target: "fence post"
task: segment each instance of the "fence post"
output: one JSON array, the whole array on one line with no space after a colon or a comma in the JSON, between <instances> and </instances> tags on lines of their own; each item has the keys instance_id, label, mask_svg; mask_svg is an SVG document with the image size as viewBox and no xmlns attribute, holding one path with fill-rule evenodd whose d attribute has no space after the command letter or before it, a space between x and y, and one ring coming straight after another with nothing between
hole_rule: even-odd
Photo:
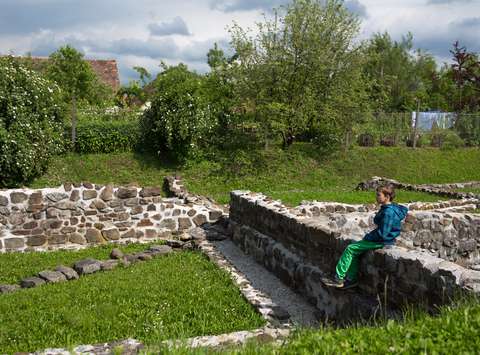
<instances>
[{"instance_id":1,"label":"fence post","mask_svg":"<svg viewBox=\"0 0 480 355\"><path fill-rule=\"evenodd\" d=\"M412 141L413 143L412 145L413 149L416 149L417 141L417 136L418 124L420 116L420 101L421 100L417 99L417 107L415 123L414 128L413 137Z\"/></svg>"}]
</instances>

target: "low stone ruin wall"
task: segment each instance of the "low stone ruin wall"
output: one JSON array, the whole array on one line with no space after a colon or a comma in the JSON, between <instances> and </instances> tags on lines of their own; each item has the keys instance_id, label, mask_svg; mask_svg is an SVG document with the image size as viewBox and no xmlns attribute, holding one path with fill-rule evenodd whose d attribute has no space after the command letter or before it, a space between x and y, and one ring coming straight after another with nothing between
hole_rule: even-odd
<instances>
[{"instance_id":1,"label":"low stone ruin wall","mask_svg":"<svg viewBox=\"0 0 480 355\"><path fill-rule=\"evenodd\" d=\"M167 239L174 233L178 233L208 222L214 222L222 216L223 212L212 205L207 205L200 202L187 202L183 199L175 198L165 198L161 196L161 187L115 187L111 185L95 185L90 183L76 184L67 183L59 187L34 190L28 189L0 190L0 252L11 251L40 250L63 248L78 248L88 244L102 244L112 241L119 242Z\"/></svg>"},{"instance_id":2,"label":"low stone ruin wall","mask_svg":"<svg viewBox=\"0 0 480 355\"><path fill-rule=\"evenodd\" d=\"M347 292L325 287L319 279L325 275L332 275L338 258L349 243L361 239L361 234L344 234L340 229L329 226L329 216L307 217L298 210L288 208L260 194L238 191L231 193L230 216L230 231L233 241L262 264L281 278L285 283L306 296L327 318L348 319L354 317L371 315L380 308L390 307L395 308L406 303L420 303L430 307L436 305L445 303L458 292L470 291L480 292L480 272L467 269L455 263L433 256L429 253L397 246L368 253L362 259L359 278L360 286L358 290ZM379 301L386 299L389 304L380 306Z\"/></svg>"},{"instance_id":3,"label":"low stone ruin wall","mask_svg":"<svg viewBox=\"0 0 480 355\"><path fill-rule=\"evenodd\" d=\"M480 264L480 214L467 213L476 208L476 200L470 199L468 200L455 200L436 203L416 203L406 204L410 211L402 227L402 231L397 243L410 249L415 249L427 251L432 255L467 266L472 266ZM295 209L301 216L312 217L317 217L325 223L331 230L347 235L362 237L369 231L375 228L373 220L376 210L372 205L353 205L316 202L309 202L301 205Z\"/></svg>"},{"instance_id":4,"label":"low stone ruin wall","mask_svg":"<svg viewBox=\"0 0 480 355\"><path fill-rule=\"evenodd\" d=\"M471 182L439 184L420 184L418 185L399 182L397 180L374 176L372 179L360 183L357 187L358 190L372 190L381 185L390 184L396 187L396 188L413 191L423 192L456 199L463 199L474 198L480 201L480 195L472 192L467 192L455 191L456 189L471 188L480 188L480 182L475 181Z\"/></svg>"}]
</instances>

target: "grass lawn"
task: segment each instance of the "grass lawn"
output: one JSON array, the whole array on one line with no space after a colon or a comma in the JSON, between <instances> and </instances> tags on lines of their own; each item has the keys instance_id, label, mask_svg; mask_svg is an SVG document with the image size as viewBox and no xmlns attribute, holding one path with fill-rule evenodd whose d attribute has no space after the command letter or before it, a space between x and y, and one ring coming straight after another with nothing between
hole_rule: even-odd
<instances>
[{"instance_id":1,"label":"grass lawn","mask_svg":"<svg viewBox=\"0 0 480 355\"><path fill-rule=\"evenodd\" d=\"M411 310L405 314L405 319L400 321L389 320L375 326L355 325L342 329L336 329L332 327L326 327L318 329L301 329L294 332L284 344L266 344L256 341L252 341L243 346L230 347L214 352L203 349L192 350L180 347L167 352L175 355L208 354L215 353L245 355L268 354L285 354L289 355L306 354L442 354L478 354L480 350L480 343L478 339L478 329L480 329L480 308L477 300L460 301L459 307L443 307L437 316L430 316L421 311L415 311ZM166 353L168 349L162 348L156 351Z\"/></svg>"},{"instance_id":2,"label":"grass lawn","mask_svg":"<svg viewBox=\"0 0 480 355\"><path fill-rule=\"evenodd\" d=\"M132 153L78 155L72 154L61 157L55 160L46 174L33 182L30 186L35 188L60 185L63 181L87 181L102 183L112 182L120 185L134 182L140 185L162 185L164 175L177 173L182 176L187 187L191 192L209 196L222 203L229 203L229 191L239 189L262 192L291 205L296 205L302 200L327 200L351 203L373 202L374 198L373 193L353 191L359 182L376 175L391 178L410 183L441 183L480 180L480 151L474 147L447 151L431 148L413 149L401 147L352 148L345 156L342 152L323 156L313 145L305 143L296 143L287 151L277 149L231 152L219 152L215 156L197 161L190 161L182 165L170 163L154 157ZM429 194L400 191L398 195L398 202L419 201L436 201L441 198Z\"/></svg>"},{"instance_id":3,"label":"grass lawn","mask_svg":"<svg viewBox=\"0 0 480 355\"><path fill-rule=\"evenodd\" d=\"M113 248L118 248L126 253L141 251L147 250L149 245L145 244L133 243L131 244L118 245L110 244L102 246L91 247L80 250L62 250L43 252L32 252L22 253L16 252L0 253L0 284L11 284L18 283L22 278L34 276L39 272L48 269L53 269L59 265L71 266L75 262L87 258L94 258L100 260L109 258L110 253Z\"/></svg>"},{"instance_id":4,"label":"grass lawn","mask_svg":"<svg viewBox=\"0 0 480 355\"><path fill-rule=\"evenodd\" d=\"M264 321L243 298L226 273L219 269L200 254L192 252L182 252L106 272L86 276L74 281L58 284L49 284L33 289L28 289L0 296L0 353L12 353L22 351L32 351L55 347L72 347L79 344L99 343L118 339L135 338L147 344L157 344L163 340L229 332L256 328L264 325Z\"/></svg>"}]
</instances>

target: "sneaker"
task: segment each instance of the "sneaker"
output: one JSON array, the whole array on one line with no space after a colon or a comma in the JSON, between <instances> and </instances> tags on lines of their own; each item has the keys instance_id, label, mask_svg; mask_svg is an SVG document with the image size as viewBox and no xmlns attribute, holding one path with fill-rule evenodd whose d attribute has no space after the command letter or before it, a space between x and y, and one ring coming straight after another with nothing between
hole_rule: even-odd
<instances>
[{"instance_id":1,"label":"sneaker","mask_svg":"<svg viewBox=\"0 0 480 355\"><path fill-rule=\"evenodd\" d=\"M340 288L345 290L348 289L353 288L357 286L358 286L358 282L355 280L351 280L347 279L343 282L343 286Z\"/></svg>"},{"instance_id":2,"label":"sneaker","mask_svg":"<svg viewBox=\"0 0 480 355\"><path fill-rule=\"evenodd\" d=\"M343 288L344 286L344 280L340 279L335 275L334 277L325 277L321 278L321 280L326 286L338 288Z\"/></svg>"}]
</instances>

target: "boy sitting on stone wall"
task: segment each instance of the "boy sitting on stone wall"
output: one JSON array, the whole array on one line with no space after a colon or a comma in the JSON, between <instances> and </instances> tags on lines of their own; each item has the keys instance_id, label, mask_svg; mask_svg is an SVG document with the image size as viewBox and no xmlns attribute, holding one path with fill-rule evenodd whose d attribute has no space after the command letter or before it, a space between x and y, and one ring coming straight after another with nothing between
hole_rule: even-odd
<instances>
[{"instance_id":1,"label":"boy sitting on stone wall","mask_svg":"<svg viewBox=\"0 0 480 355\"><path fill-rule=\"evenodd\" d=\"M395 191L392 185L378 187L376 190L376 200L380 205L380 209L374 218L374 222L378 227L365 235L363 240L352 243L347 246L336 266L336 275L332 278L325 278L321 280L325 285L342 289L346 289L358 286L357 277L360 256L367 251L378 249L395 244L395 240L401 232L401 222L406 216L408 212L408 208L404 206L393 203L395 195Z\"/></svg>"}]
</instances>

